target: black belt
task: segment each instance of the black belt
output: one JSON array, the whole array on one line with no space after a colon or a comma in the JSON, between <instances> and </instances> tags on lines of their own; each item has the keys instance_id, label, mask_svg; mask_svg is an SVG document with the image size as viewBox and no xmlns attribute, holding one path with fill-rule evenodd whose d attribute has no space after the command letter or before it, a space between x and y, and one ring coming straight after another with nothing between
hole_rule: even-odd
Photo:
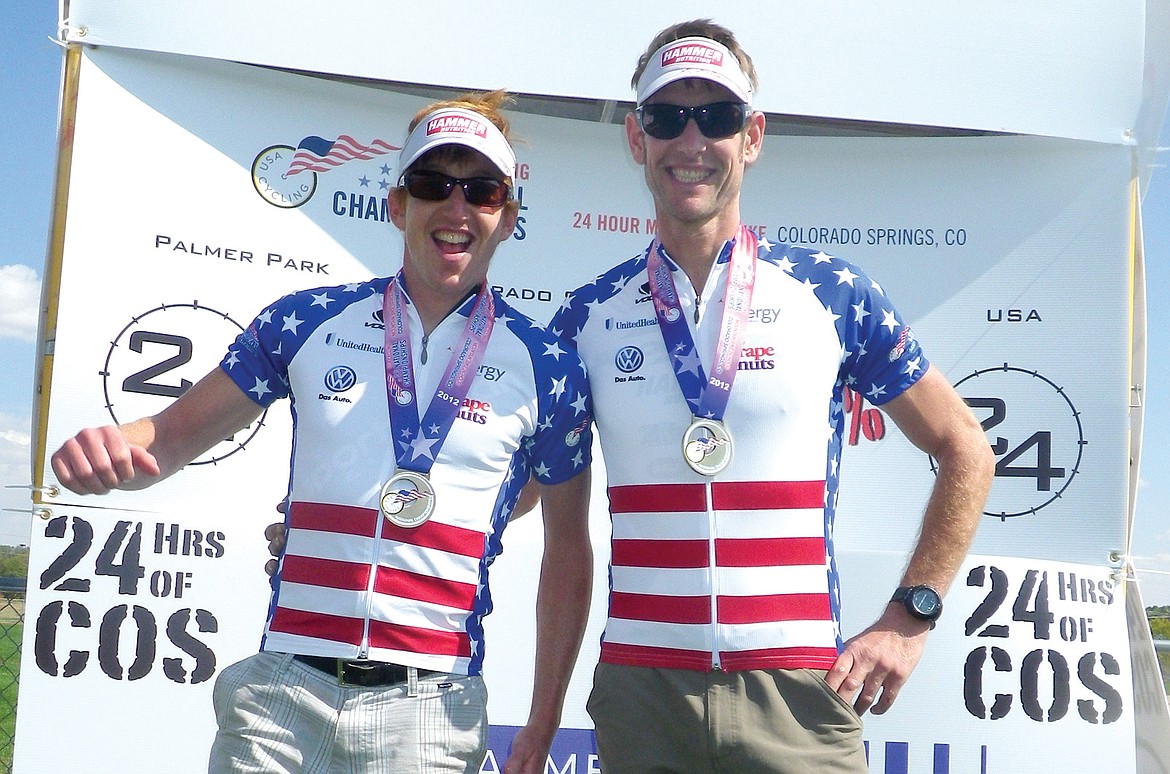
<instances>
[{"instance_id":1,"label":"black belt","mask_svg":"<svg viewBox=\"0 0 1170 774\"><path fill-rule=\"evenodd\" d=\"M296 654L294 659L337 678L339 683L346 686L375 687L392 685L405 682L408 676L408 667L403 665L367 660L351 660ZM417 670L419 677L436 674L439 670L420 669Z\"/></svg>"}]
</instances>

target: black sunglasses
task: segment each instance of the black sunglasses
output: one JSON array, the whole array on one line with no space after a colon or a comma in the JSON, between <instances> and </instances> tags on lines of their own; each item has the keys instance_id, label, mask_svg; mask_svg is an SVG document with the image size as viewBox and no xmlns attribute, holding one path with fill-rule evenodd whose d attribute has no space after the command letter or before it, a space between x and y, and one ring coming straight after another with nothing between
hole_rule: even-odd
<instances>
[{"instance_id":1,"label":"black sunglasses","mask_svg":"<svg viewBox=\"0 0 1170 774\"><path fill-rule=\"evenodd\" d=\"M635 111L640 126L645 133L657 139L668 140L676 138L682 134L689 119L693 117L701 133L709 139L719 139L729 137L741 131L746 124L748 116L748 105L738 102L724 101L689 107L665 103L644 104Z\"/></svg>"},{"instance_id":2,"label":"black sunglasses","mask_svg":"<svg viewBox=\"0 0 1170 774\"><path fill-rule=\"evenodd\" d=\"M402 182L410 196L424 201L441 201L448 198L456 186L461 187L465 201L472 205L491 207L500 207L509 199L510 187L505 181L491 177L456 178L439 172L418 170L406 172L402 178Z\"/></svg>"}]
</instances>

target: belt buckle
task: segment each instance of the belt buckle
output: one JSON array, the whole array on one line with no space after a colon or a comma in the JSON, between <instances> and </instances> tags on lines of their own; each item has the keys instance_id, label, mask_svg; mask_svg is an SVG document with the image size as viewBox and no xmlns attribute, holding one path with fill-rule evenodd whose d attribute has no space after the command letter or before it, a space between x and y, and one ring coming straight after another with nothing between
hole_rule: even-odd
<instances>
[{"instance_id":1,"label":"belt buckle","mask_svg":"<svg viewBox=\"0 0 1170 774\"><path fill-rule=\"evenodd\" d=\"M363 682L351 682L346 680L345 673L346 668L350 667L357 670L359 674L369 672L376 668L376 665L363 665L356 661L341 659L337 659L337 677L339 685L345 687L367 687L367 684Z\"/></svg>"}]
</instances>

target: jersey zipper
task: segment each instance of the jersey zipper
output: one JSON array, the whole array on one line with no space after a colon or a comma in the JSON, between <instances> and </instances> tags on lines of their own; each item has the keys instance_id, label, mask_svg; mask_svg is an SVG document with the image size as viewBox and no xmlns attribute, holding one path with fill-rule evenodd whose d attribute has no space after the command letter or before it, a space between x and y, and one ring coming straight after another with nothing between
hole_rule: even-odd
<instances>
[{"instance_id":1,"label":"jersey zipper","mask_svg":"<svg viewBox=\"0 0 1170 774\"><path fill-rule=\"evenodd\" d=\"M378 560L382 537L384 519L380 509L376 516L376 522L371 551L370 564L370 571L366 591L366 609L363 618L363 628L358 657L362 659L369 658L369 633L374 597L374 589L377 571L379 564Z\"/></svg>"},{"instance_id":2,"label":"jersey zipper","mask_svg":"<svg viewBox=\"0 0 1170 774\"><path fill-rule=\"evenodd\" d=\"M374 599L374 588L378 566L378 561L384 520L380 511L378 511L370 562L370 572L366 590L366 610L363 620L363 630L361 642L359 646L359 658L368 658L369 652L369 631ZM421 338L420 363L425 365L429 354L427 350L430 333L424 333Z\"/></svg>"},{"instance_id":3,"label":"jersey zipper","mask_svg":"<svg viewBox=\"0 0 1170 774\"><path fill-rule=\"evenodd\" d=\"M721 671L719 640L718 607L717 599L718 585L716 554L716 525L715 510L713 505L712 482L708 481L704 483L708 522L708 544L711 585L710 586L710 609L712 633L711 660L711 668L715 671Z\"/></svg>"}]
</instances>

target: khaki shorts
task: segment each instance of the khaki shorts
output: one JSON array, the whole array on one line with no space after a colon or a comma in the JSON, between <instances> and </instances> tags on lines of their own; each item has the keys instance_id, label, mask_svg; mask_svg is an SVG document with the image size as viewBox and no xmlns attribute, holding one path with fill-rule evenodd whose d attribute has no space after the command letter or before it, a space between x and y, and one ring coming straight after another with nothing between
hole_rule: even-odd
<instances>
[{"instance_id":1,"label":"khaki shorts","mask_svg":"<svg viewBox=\"0 0 1170 774\"><path fill-rule=\"evenodd\" d=\"M711 672L626 666L599 663L587 708L595 724L598 752L604 774L717 772L792 774L864 774L868 772L860 719L852 707L824 682L824 672L806 669Z\"/></svg>"}]
</instances>

